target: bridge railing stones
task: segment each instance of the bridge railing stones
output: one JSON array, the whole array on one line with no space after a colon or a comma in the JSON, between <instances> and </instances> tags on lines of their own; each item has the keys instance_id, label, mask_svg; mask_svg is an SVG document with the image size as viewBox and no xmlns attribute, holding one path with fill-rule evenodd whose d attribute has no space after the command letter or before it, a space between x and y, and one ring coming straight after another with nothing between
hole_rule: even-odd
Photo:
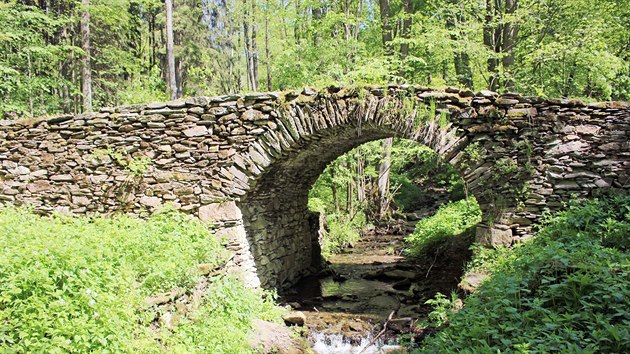
<instances>
[{"instance_id":1,"label":"bridge railing stones","mask_svg":"<svg viewBox=\"0 0 630 354\"><path fill-rule=\"evenodd\" d=\"M486 91L474 92L452 88L437 90L419 86L393 85L377 87L339 88L207 97L101 109L98 113L0 121L0 204L31 205L39 213L59 212L81 214L121 212L144 215L167 204L211 222L217 233L228 238L237 255L233 261L248 274L250 285L279 286L290 283L313 268L317 233L307 210L307 192L328 163L349 149L368 141L395 135L429 146L460 170L470 194L477 196L484 212L484 220L477 232L478 240L490 245L510 244L530 235L532 226L544 209L556 210L572 196L584 197L608 188L628 189L630 176L630 104L621 102L586 103L565 99L546 99ZM143 167L142 159L151 163Z\"/></svg>"}]
</instances>

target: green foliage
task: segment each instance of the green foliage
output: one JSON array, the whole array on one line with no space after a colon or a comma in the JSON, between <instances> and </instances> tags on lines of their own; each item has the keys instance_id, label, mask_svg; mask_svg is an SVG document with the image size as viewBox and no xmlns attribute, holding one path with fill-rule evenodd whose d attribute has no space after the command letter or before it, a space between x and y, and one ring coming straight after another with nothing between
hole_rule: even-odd
<instances>
[{"instance_id":1,"label":"green foliage","mask_svg":"<svg viewBox=\"0 0 630 354\"><path fill-rule=\"evenodd\" d=\"M434 216L423 219L417 223L414 232L405 239L408 248L407 253L412 257L424 257L431 253L439 253L441 247L448 239L461 234L473 227L481 221L481 212L474 197L469 199L449 203L441 206Z\"/></svg>"},{"instance_id":2,"label":"green foliage","mask_svg":"<svg viewBox=\"0 0 630 354\"><path fill-rule=\"evenodd\" d=\"M509 158L505 157L507 158L502 158L495 162L494 171L502 175L510 175L516 173L519 169L517 163L513 159Z\"/></svg>"},{"instance_id":3,"label":"green foliage","mask_svg":"<svg viewBox=\"0 0 630 354\"><path fill-rule=\"evenodd\" d=\"M108 148L109 149L95 149L87 158L87 160L95 160L100 163L108 162L108 160L117 162L116 164L125 169L125 170L129 176L138 178L144 175L152 164L152 161L149 157L143 156L130 157L125 150Z\"/></svg>"},{"instance_id":4,"label":"green foliage","mask_svg":"<svg viewBox=\"0 0 630 354\"><path fill-rule=\"evenodd\" d=\"M485 352L628 352L630 348L630 313L626 302L630 294L630 257L627 252L628 228L630 224L630 196L618 196L609 198L571 203L567 210L548 217L535 239L512 251L492 258L494 273L477 291L466 300L464 309L452 317L448 326L426 342L420 352L462 352L466 353Z\"/></svg>"},{"instance_id":5,"label":"green foliage","mask_svg":"<svg viewBox=\"0 0 630 354\"><path fill-rule=\"evenodd\" d=\"M323 238L323 242L321 245L323 255L326 256L339 252L345 248L352 245L361 238L361 233L367 224L364 213L358 213L353 216L345 214L332 214L327 216L327 221L328 229Z\"/></svg>"},{"instance_id":6,"label":"green foliage","mask_svg":"<svg viewBox=\"0 0 630 354\"><path fill-rule=\"evenodd\" d=\"M395 195L395 200L398 206L402 206L403 210L413 211L413 209L406 209L406 206L414 203L409 203L410 195L405 195L403 190L410 192L415 186L408 184L411 183L421 186L431 185L446 188L451 195L455 199L463 198L463 187L461 177L452 165L442 159L438 154L428 147L409 140L404 140L400 139L395 141L392 151L392 184L397 191ZM412 192L413 194L422 193L416 186L416 193Z\"/></svg>"},{"instance_id":7,"label":"green foliage","mask_svg":"<svg viewBox=\"0 0 630 354\"><path fill-rule=\"evenodd\" d=\"M484 158L485 153L483 148L480 145L478 141L467 146L464 150L464 155L463 159L458 164L464 169L473 167Z\"/></svg>"},{"instance_id":8,"label":"green foliage","mask_svg":"<svg viewBox=\"0 0 630 354\"><path fill-rule=\"evenodd\" d=\"M374 0L351 0L340 2L257 0L200 1L179 1L174 8L175 58L179 91L186 96L238 93L253 89L246 75L253 63L245 58L243 24L249 25L248 37L254 41L258 75L258 90L279 90L342 85L386 84L393 82L424 85L435 87L456 86L478 90L488 88L491 76L497 78L503 89L543 96L581 97L591 100L628 100L630 96L630 51L627 44L630 37L630 6L627 1L613 0L519 1L516 13L506 13L504 0L493 2L466 0L388 1L389 12L381 14L381 3ZM0 3L0 78L0 113L15 116L80 111L82 51L79 25L83 8L79 0L49 1L11 1ZM91 0L89 7L93 99L96 106L165 100L165 67L164 2L155 0ZM514 44L497 52L484 41L484 31L508 25L514 26ZM415 124L427 117L434 119L436 114L418 114ZM448 124L448 117L442 114L438 117L441 127ZM489 68L490 60L498 63L496 68ZM487 8L496 3L499 9Z\"/></svg>"},{"instance_id":9,"label":"green foliage","mask_svg":"<svg viewBox=\"0 0 630 354\"><path fill-rule=\"evenodd\" d=\"M448 323L450 317L460 309L457 305L461 303L456 292L451 293L450 299L438 291L433 299L429 299L424 303L432 306L433 310L429 313L427 325L434 327L441 327Z\"/></svg>"},{"instance_id":10,"label":"green foliage","mask_svg":"<svg viewBox=\"0 0 630 354\"><path fill-rule=\"evenodd\" d=\"M272 296L263 301L262 295L244 287L234 279L219 280L212 284L199 311L183 321L173 332L164 330L158 333L151 330L151 321L158 315L143 302L149 296L176 288L192 289L201 275L197 266L202 263L211 268L223 265L227 255L219 240L198 219L169 210L158 212L145 221L128 216L84 218L58 216L40 217L22 209L3 207L0 211L0 241L3 251L0 257L0 352L28 352L190 352L203 347L243 349L242 339L253 316L273 317ZM162 342L161 346L155 340L156 335ZM236 341L225 344L230 338Z\"/></svg>"},{"instance_id":11,"label":"green foliage","mask_svg":"<svg viewBox=\"0 0 630 354\"><path fill-rule=\"evenodd\" d=\"M391 176L391 183L397 187L394 197L394 201L400 212L412 212L422 207L427 201L426 196L427 198L426 192L417 186L408 176L400 174L395 174Z\"/></svg>"},{"instance_id":12,"label":"green foliage","mask_svg":"<svg viewBox=\"0 0 630 354\"><path fill-rule=\"evenodd\" d=\"M514 253L514 249L518 248L520 244L509 247L501 246L496 246L493 248L489 248L483 245L477 244L472 244L470 247L472 254L471 260L466 265L466 272L492 273L496 269L504 264L513 260Z\"/></svg>"},{"instance_id":13,"label":"green foliage","mask_svg":"<svg viewBox=\"0 0 630 354\"><path fill-rule=\"evenodd\" d=\"M204 353L246 353L254 351L248 346L247 335L251 327L251 319L258 318L265 320L278 321L281 312L274 302L275 297L273 293L247 288L237 279L230 278L213 283L210 287L202 305L199 310L179 323L173 332L165 332L159 338L165 342L162 352L189 353L193 352Z\"/></svg>"},{"instance_id":14,"label":"green foliage","mask_svg":"<svg viewBox=\"0 0 630 354\"><path fill-rule=\"evenodd\" d=\"M50 43L47 39L54 35L70 18L68 14L57 16L45 12L34 6L29 6L13 1L0 3L0 49L0 98L0 118L4 112L13 112L19 115L40 115L55 110L56 106L60 104L60 98L50 92L60 89L69 82L63 77L58 69L66 57L81 50L69 43Z\"/></svg>"}]
</instances>

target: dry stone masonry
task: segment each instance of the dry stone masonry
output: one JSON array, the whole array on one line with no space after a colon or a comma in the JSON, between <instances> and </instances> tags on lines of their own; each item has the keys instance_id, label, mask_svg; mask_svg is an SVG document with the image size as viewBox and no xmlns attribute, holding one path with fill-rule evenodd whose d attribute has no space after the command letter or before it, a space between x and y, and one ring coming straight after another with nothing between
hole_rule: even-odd
<instances>
[{"instance_id":1,"label":"dry stone masonry","mask_svg":"<svg viewBox=\"0 0 630 354\"><path fill-rule=\"evenodd\" d=\"M41 213L57 212L83 214L123 212L144 215L167 204L212 223L218 236L225 237L236 254L234 261L252 286L283 287L319 267L318 217L307 210L308 191L327 164L345 152L365 142L392 136L414 140L433 149L462 172L469 192L478 198L485 218L477 230L477 239L489 245L510 244L530 235L533 224L544 209L556 209L573 196L585 197L607 189L628 189L630 174L630 104L615 102L587 104L572 100L559 100L452 89L438 90L414 86L388 86L384 87L340 88L193 98L185 100L101 109L99 113L0 122L0 204L28 204Z\"/></svg>"}]
</instances>

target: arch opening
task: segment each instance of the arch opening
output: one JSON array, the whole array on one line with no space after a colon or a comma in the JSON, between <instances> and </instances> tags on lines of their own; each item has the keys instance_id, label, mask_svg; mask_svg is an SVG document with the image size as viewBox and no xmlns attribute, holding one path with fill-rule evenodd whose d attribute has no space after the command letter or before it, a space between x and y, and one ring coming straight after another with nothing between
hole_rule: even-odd
<instances>
[{"instance_id":1,"label":"arch opening","mask_svg":"<svg viewBox=\"0 0 630 354\"><path fill-rule=\"evenodd\" d=\"M285 288L296 283L299 279L319 270L322 264L322 258L320 240L320 222L319 213L311 211L308 206L309 191L328 165L340 156L365 143L390 137L401 137L400 133L390 127L371 123L361 125L360 129L352 124L322 130L308 140L290 150L269 164L252 185L252 187L238 204L243 214L243 222L258 276L263 287L268 288ZM418 141L418 135L413 141L422 145L428 145ZM437 154L444 158L444 151Z\"/></svg>"}]
</instances>

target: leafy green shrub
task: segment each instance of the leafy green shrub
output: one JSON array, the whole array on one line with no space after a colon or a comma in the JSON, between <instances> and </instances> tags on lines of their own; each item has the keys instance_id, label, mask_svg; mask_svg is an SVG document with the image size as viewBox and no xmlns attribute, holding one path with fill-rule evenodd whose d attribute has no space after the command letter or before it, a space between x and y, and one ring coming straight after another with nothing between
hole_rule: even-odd
<instances>
[{"instance_id":1,"label":"leafy green shrub","mask_svg":"<svg viewBox=\"0 0 630 354\"><path fill-rule=\"evenodd\" d=\"M472 252L472 256L470 260L466 265L465 270L467 272L480 272L491 273L500 266L513 260L514 254L514 250L520 246L520 243L511 247L501 246L495 246L493 249L483 245L474 243L469 247Z\"/></svg>"},{"instance_id":2,"label":"leafy green shrub","mask_svg":"<svg viewBox=\"0 0 630 354\"><path fill-rule=\"evenodd\" d=\"M327 220L328 230L323 237L322 250L322 254L326 256L332 254L337 253L358 241L361 237L361 232L366 224L365 214L361 213L357 213L353 217L346 214L332 214L327 216Z\"/></svg>"},{"instance_id":3,"label":"leafy green shrub","mask_svg":"<svg viewBox=\"0 0 630 354\"><path fill-rule=\"evenodd\" d=\"M619 240L620 230L627 230L630 219L630 197L622 196L606 199L572 203L567 210L549 217L535 239L516 249L466 302L464 309L452 317L448 326L426 342L420 352L460 352L467 353L490 352L553 352L624 353L630 351L630 313L627 300L630 296L630 256L622 250L627 240L613 244L613 240Z\"/></svg>"},{"instance_id":4,"label":"leafy green shrub","mask_svg":"<svg viewBox=\"0 0 630 354\"><path fill-rule=\"evenodd\" d=\"M279 308L274 305L275 296L271 293L247 288L238 279L229 278L212 284L205 299L204 303L196 313L182 321L173 332L166 332L162 339L168 352L185 353L195 352L204 353L240 353L253 352L248 346L246 336L249 332L251 320L257 318L274 321L280 317Z\"/></svg>"},{"instance_id":5,"label":"leafy green shrub","mask_svg":"<svg viewBox=\"0 0 630 354\"><path fill-rule=\"evenodd\" d=\"M0 245L3 251L0 255L0 352L173 352L171 345L189 353L201 343L216 347L226 339L241 336L255 314L268 312L272 302L263 300L259 294L232 279L220 280L213 284L195 318L204 317L198 325L194 319L184 321L172 333L168 331L159 334L161 345L155 340L157 335L149 326L157 314L143 302L147 297L176 288L192 288L199 278L198 265L218 266L224 263L227 255L219 240L198 219L168 210L156 213L146 221L127 216L86 218L57 216L39 217L23 209L1 207L0 212ZM207 321L225 324L221 329L200 337L191 336L200 331L206 331ZM240 351L242 341L235 344Z\"/></svg>"},{"instance_id":6,"label":"leafy green shrub","mask_svg":"<svg viewBox=\"0 0 630 354\"><path fill-rule=\"evenodd\" d=\"M431 305L433 309L428 315L428 320L427 325L438 327L442 326L448 323L450 317L461 309L461 303L456 292L452 292L450 298L447 298L444 294L437 292L434 298L425 301L425 304Z\"/></svg>"},{"instance_id":7,"label":"leafy green shrub","mask_svg":"<svg viewBox=\"0 0 630 354\"><path fill-rule=\"evenodd\" d=\"M407 250L409 256L416 257L421 257L434 252L439 251L440 246L451 237L461 234L481 221L481 212L474 197L466 200L462 200L455 202L450 202L440 207L434 216L420 220L417 224L414 232L405 239L408 247Z\"/></svg>"}]
</instances>

